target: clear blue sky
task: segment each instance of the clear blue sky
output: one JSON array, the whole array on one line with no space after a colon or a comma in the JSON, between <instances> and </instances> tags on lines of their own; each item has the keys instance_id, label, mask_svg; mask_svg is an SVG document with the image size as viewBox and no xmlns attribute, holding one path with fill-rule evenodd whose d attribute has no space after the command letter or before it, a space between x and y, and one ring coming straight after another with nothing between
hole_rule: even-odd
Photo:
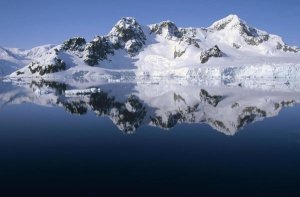
<instances>
[{"instance_id":1,"label":"clear blue sky","mask_svg":"<svg viewBox=\"0 0 300 197\"><path fill-rule=\"evenodd\" d=\"M162 21L163 20L171 20L181 27L207 27L213 22L230 14L236 14L253 26L282 36L287 43L300 46L300 0L253 0L249 1L241 0L174 0L170 1L156 0L84 0L0 0L0 46L26 48L44 44L58 44L62 42L66 39L73 36L83 36L89 40L95 35L103 35L107 34L114 24L123 16L133 16L142 24L148 24Z\"/></svg>"}]
</instances>

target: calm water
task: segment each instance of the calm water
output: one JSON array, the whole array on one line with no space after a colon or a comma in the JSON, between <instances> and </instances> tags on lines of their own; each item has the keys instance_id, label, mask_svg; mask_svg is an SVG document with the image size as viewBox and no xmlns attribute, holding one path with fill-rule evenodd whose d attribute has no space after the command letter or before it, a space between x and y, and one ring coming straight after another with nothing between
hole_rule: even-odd
<instances>
[{"instance_id":1,"label":"calm water","mask_svg":"<svg viewBox=\"0 0 300 197\"><path fill-rule=\"evenodd\" d=\"M43 196L59 194L80 194L84 196L100 196L100 194L129 196L142 195L166 195L198 196L202 194L209 196L240 195L244 196L263 195L299 196L300 174L300 108L297 104L300 100L300 93L289 86L285 87L272 86L268 88L260 86L252 87L232 87L223 85L207 86L197 84L151 83L135 83L72 85L55 82L34 82L13 83L3 82L0 85L0 182L0 193L21 194L31 193Z\"/></svg>"}]
</instances>

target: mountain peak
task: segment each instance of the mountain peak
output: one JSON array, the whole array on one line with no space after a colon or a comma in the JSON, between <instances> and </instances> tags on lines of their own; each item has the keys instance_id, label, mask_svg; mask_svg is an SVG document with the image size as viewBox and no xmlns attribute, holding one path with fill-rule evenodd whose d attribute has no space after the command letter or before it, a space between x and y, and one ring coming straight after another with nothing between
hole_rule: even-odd
<instances>
[{"instance_id":1,"label":"mountain peak","mask_svg":"<svg viewBox=\"0 0 300 197\"><path fill-rule=\"evenodd\" d=\"M245 21L241 19L236 15L231 14L224 18L218 21L217 21L210 26L209 29L219 32L226 35L226 39L231 42L232 42L233 46L239 48L239 46L244 44L239 42L240 38L244 40L247 45L258 45L264 42L269 40L270 36L267 32L257 29L248 25Z\"/></svg>"},{"instance_id":2,"label":"mountain peak","mask_svg":"<svg viewBox=\"0 0 300 197\"><path fill-rule=\"evenodd\" d=\"M142 48L145 43L146 37L145 33L143 31L142 26L138 23L134 17L122 17L116 24L113 28L108 35L108 37L111 43L117 48L125 48L127 52L131 55L133 55L138 52L138 50Z\"/></svg>"},{"instance_id":3,"label":"mountain peak","mask_svg":"<svg viewBox=\"0 0 300 197\"><path fill-rule=\"evenodd\" d=\"M126 27L128 28L130 26L135 26L137 23L136 19L133 17L122 17L116 24L115 26Z\"/></svg>"},{"instance_id":4,"label":"mountain peak","mask_svg":"<svg viewBox=\"0 0 300 197\"><path fill-rule=\"evenodd\" d=\"M122 17L114 26L112 30L110 31L109 35L115 35L116 33L119 34L119 31L124 30L128 30L139 29L140 27L139 23L138 23L134 17Z\"/></svg>"},{"instance_id":5,"label":"mountain peak","mask_svg":"<svg viewBox=\"0 0 300 197\"><path fill-rule=\"evenodd\" d=\"M176 38L180 38L182 37L182 33L179 30L175 23L169 20L165 21L163 21L157 24L152 25L150 26L151 32L153 32L157 34L159 34L166 38L171 39L174 37Z\"/></svg>"},{"instance_id":6,"label":"mountain peak","mask_svg":"<svg viewBox=\"0 0 300 197\"><path fill-rule=\"evenodd\" d=\"M240 18L236 15L234 14L230 14L230 15L215 22L208 28L212 29L219 30L219 31L224 29L228 27L230 27L242 25L246 25L246 22Z\"/></svg>"},{"instance_id":7,"label":"mountain peak","mask_svg":"<svg viewBox=\"0 0 300 197\"><path fill-rule=\"evenodd\" d=\"M234 20L235 20L238 21L236 20L240 21L241 20L239 16L235 14L231 14L229 15L223 19Z\"/></svg>"}]
</instances>

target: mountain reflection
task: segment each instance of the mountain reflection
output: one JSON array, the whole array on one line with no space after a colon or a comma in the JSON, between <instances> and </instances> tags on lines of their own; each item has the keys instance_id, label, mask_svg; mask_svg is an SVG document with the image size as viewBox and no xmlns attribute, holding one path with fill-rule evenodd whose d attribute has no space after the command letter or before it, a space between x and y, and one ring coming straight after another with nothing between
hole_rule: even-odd
<instances>
[{"instance_id":1,"label":"mountain reflection","mask_svg":"<svg viewBox=\"0 0 300 197\"><path fill-rule=\"evenodd\" d=\"M298 93L294 89L290 89L285 86L280 86L281 88L276 88L276 84L269 87L275 87L266 90L265 86L256 86L256 88L244 87L240 84L235 85L225 83L217 85L197 84L189 82L183 83L173 82L149 83L145 80L137 82L119 83L111 84L107 83L103 83L99 85L84 84L73 86L59 82L42 80L38 81L33 80L28 82L20 81L14 82L11 88L4 88L9 83L1 83L0 103L2 106L12 104L32 103L43 106L62 107L68 112L75 115L83 115L92 110L97 116L104 116L109 117L118 128L125 133L132 133L138 129L141 125L148 125L158 127L162 129L169 129L181 123L204 123L208 124L213 128L227 135L233 135L239 130L251 123L269 117L276 116L283 107L296 105L300 99Z\"/></svg>"}]
</instances>

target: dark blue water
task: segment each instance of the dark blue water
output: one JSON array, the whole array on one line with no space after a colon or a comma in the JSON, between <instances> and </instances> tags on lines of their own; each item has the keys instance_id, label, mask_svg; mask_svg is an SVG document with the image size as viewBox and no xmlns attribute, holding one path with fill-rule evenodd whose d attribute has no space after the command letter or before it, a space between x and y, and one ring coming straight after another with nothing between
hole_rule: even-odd
<instances>
[{"instance_id":1,"label":"dark blue water","mask_svg":"<svg viewBox=\"0 0 300 197\"><path fill-rule=\"evenodd\" d=\"M217 131L206 124L177 124L168 130L143 124L132 134L123 134L107 116L96 116L94 112L89 110L85 115L75 115L67 112L64 108L56 106L48 107L26 102L16 104L12 103L3 105L0 111L0 190L1 196L24 195L28 194L44 196L70 195L93 196L190 196L223 196L227 195L242 196L269 196L273 195L290 196L299 196L300 174L300 106L283 108L278 115L250 124L232 136L225 135Z\"/></svg>"}]
</instances>

